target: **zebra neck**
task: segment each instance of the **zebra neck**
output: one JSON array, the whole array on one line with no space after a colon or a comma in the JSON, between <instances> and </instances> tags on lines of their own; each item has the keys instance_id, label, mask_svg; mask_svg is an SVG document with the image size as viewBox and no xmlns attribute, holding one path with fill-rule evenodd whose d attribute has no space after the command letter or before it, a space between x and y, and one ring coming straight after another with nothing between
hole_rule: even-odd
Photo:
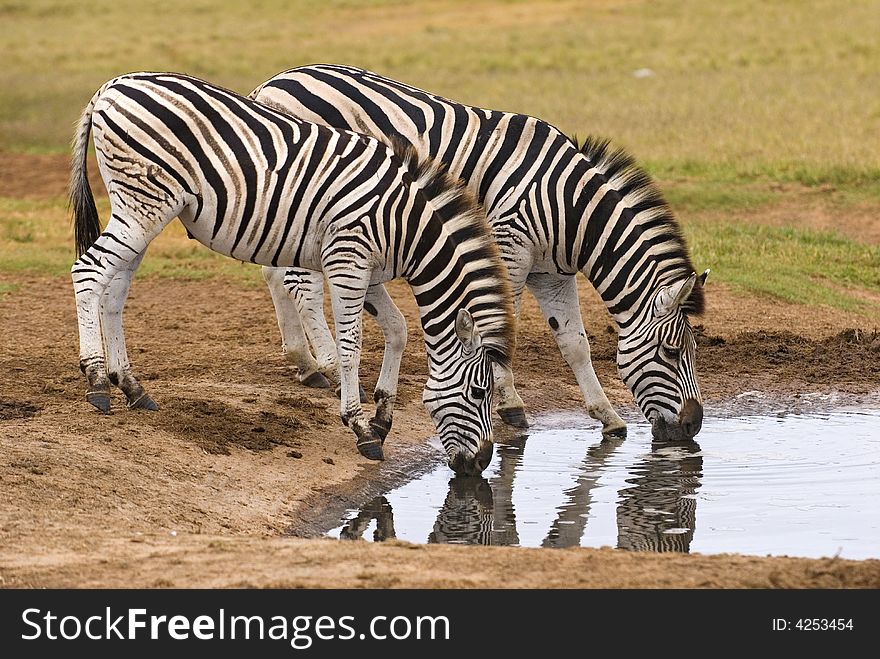
<instances>
[{"instance_id":1,"label":"zebra neck","mask_svg":"<svg viewBox=\"0 0 880 659\"><path fill-rule=\"evenodd\" d=\"M596 289L609 312L621 330L625 329L636 322L645 315L660 288L656 276L656 264L651 261L647 271L640 276L637 272L625 272L613 274L608 277L597 278L587 277Z\"/></svg>"},{"instance_id":2,"label":"zebra neck","mask_svg":"<svg viewBox=\"0 0 880 659\"><path fill-rule=\"evenodd\" d=\"M648 174L636 165L633 158L621 150L609 151L607 142L589 140L579 149L583 158L578 166L575 193L566 204L565 241L561 244L570 246L565 253L567 265L576 259L576 269L582 271L597 290L622 331L650 313L654 299L661 288L690 275L694 270L680 228L671 210ZM693 302L697 310L701 308L701 295Z\"/></svg>"},{"instance_id":3,"label":"zebra neck","mask_svg":"<svg viewBox=\"0 0 880 659\"><path fill-rule=\"evenodd\" d=\"M431 375L435 375L443 364L457 348L457 338L454 331L455 319L459 308L468 306L468 302L475 297L474 285L469 281L465 260L444 226L433 217L423 226L419 240L406 259L403 275L410 285L418 306Z\"/></svg>"},{"instance_id":4,"label":"zebra neck","mask_svg":"<svg viewBox=\"0 0 880 659\"><path fill-rule=\"evenodd\" d=\"M586 220L586 239L581 250L583 257L578 266L599 294L611 315L622 331L647 314L660 288L671 283L682 268L678 241L669 240L663 231L659 232L638 222L631 208L625 208L619 213L600 206Z\"/></svg>"},{"instance_id":5,"label":"zebra neck","mask_svg":"<svg viewBox=\"0 0 880 659\"><path fill-rule=\"evenodd\" d=\"M457 315L462 308L470 313L484 349L499 363L508 364L513 343L511 294L505 271L487 225L475 226L469 222L448 222L435 230L430 222L423 231L416 247L404 261L407 265L403 275L412 288L419 310L432 375L458 353L461 347L455 329Z\"/></svg>"},{"instance_id":6,"label":"zebra neck","mask_svg":"<svg viewBox=\"0 0 880 659\"><path fill-rule=\"evenodd\" d=\"M457 352L459 348L459 342L454 330L456 314L458 309L442 298L442 291L429 285L411 285L418 307L428 361L429 373L432 377L437 377L442 370L443 364L449 361Z\"/></svg>"}]
</instances>

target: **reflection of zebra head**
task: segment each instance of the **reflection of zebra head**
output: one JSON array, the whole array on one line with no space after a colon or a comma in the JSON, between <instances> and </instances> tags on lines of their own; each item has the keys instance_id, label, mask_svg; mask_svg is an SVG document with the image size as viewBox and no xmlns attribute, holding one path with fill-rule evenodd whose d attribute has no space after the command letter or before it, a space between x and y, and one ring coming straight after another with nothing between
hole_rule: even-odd
<instances>
[{"instance_id":1,"label":"reflection of zebra head","mask_svg":"<svg viewBox=\"0 0 880 659\"><path fill-rule=\"evenodd\" d=\"M618 534L618 548L637 551L688 552L694 535L696 515L696 500L693 493L699 488L702 475L702 459L699 446L694 441L684 445L668 446L655 445L654 450L632 468L635 477L627 480L630 486L621 490L617 512Z\"/></svg>"},{"instance_id":2,"label":"reflection of zebra head","mask_svg":"<svg viewBox=\"0 0 880 659\"><path fill-rule=\"evenodd\" d=\"M493 495L491 487L486 479L479 477L455 477L449 481L449 491L435 523L433 531L429 534L428 543L444 543L488 545L492 544L493 515Z\"/></svg>"}]
</instances>

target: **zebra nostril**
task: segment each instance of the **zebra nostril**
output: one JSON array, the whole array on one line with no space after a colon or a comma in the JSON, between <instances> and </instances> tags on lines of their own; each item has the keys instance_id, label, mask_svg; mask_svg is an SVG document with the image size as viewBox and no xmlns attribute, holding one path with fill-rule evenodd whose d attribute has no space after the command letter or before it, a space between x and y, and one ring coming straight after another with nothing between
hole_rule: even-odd
<instances>
[{"instance_id":1,"label":"zebra nostril","mask_svg":"<svg viewBox=\"0 0 880 659\"><path fill-rule=\"evenodd\" d=\"M701 404L692 398L686 401L679 418L680 425L682 433L687 439L691 439L697 435L701 429L703 417L703 409Z\"/></svg>"},{"instance_id":2,"label":"zebra nostril","mask_svg":"<svg viewBox=\"0 0 880 659\"><path fill-rule=\"evenodd\" d=\"M487 442L482 445L477 453L474 457L473 465L474 469L473 475L480 475L489 465L492 459L494 450L494 444L490 442Z\"/></svg>"}]
</instances>

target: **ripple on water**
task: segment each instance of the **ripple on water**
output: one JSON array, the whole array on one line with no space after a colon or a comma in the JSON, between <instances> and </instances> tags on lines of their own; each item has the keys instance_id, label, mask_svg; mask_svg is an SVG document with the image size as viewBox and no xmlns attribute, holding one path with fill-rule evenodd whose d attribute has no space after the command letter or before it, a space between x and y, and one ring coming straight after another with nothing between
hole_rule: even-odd
<instances>
[{"instance_id":1,"label":"ripple on water","mask_svg":"<svg viewBox=\"0 0 880 659\"><path fill-rule=\"evenodd\" d=\"M382 540L394 537L414 542L552 547L613 546L631 550L721 552L819 557L837 555L849 558L880 557L880 418L880 411L844 412L826 414L706 418L697 443L653 446L648 425L630 424L628 439L603 441L594 422L585 416L556 414L541 419L525 434L496 448L495 456L482 478L453 478L447 467L440 467L346 513L340 525L327 533L334 537Z\"/></svg>"}]
</instances>

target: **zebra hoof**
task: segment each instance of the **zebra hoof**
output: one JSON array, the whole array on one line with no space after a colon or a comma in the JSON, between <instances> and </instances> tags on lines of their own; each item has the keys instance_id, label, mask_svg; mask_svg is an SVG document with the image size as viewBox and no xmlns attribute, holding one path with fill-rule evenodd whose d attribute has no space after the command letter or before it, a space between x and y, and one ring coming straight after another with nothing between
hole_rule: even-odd
<instances>
[{"instance_id":1,"label":"zebra hoof","mask_svg":"<svg viewBox=\"0 0 880 659\"><path fill-rule=\"evenodd\" d=\"M151 411L159 411L159 406L145 391L140 397L133 401L129 401L128 408L131 409L141 409Z\"/></svg>"},{"instance_id":2,"label":"zebra hoof","mask_svg":"<svg viewBox=\"0 0 880 659\"><path fill-rule=\"evenodd\" d=\"M369 423L370 427L375 434L378 435L382 443L383 444L391 429L391 422L386 422L376 418L372 418Z\"/></svg>"},{"instance_id":3,"label":"zebra hoof","mask_svg":"<svg viewBox=\"0 0 880 659\"><path fill-rule=\"evenodd\" d=\"M382 461L385 459L382 447L382 440L375 436L371 436L361 440L359 439L357 443L357 447L360 454L370 460Z\"/></svg>"},{"instance_id":4,"label":"zebra hoof","mask_svg":"<svg viewBox=\"0 0 880 659\"><path fill-rule=\"evenodd\" d=\"M90 391L86 393L86 400L97 409L103 413L109 414L111 406L111 402L109 393L101 391Z\"/></svg>"},{"instance_id":5,"label":"zebra hoof","mask_svg":"<svg viewBox=\"0 0 880 659\"><path fill-rule=\"evenodd\" d=\"M608 428L603 428L602 433L604 439L622 439L626 438L627 434L627 425Z\"/></svg>"},{"instance_id":6,"label":"zebra hoof","mask_svg":"<svg viewBox=\"0 0 880 659\"><path fill-rule=\"evenodd\" d=\"M520 407L499 409L497 411L503 422L517 428L528 428L529 425L525 413L524 409Z\"/></svg>"},{"instance_id":7,"label":"zebra hoof","mask_svg":"<svg viewBox=\"0 0 880 659\"><path fill-rule=\"evenodd\" d=\"M312 388L331 388L331 382L321 373L316 371L301 380L301 383L306 386Z\"/></svg>"}]
</instances>

